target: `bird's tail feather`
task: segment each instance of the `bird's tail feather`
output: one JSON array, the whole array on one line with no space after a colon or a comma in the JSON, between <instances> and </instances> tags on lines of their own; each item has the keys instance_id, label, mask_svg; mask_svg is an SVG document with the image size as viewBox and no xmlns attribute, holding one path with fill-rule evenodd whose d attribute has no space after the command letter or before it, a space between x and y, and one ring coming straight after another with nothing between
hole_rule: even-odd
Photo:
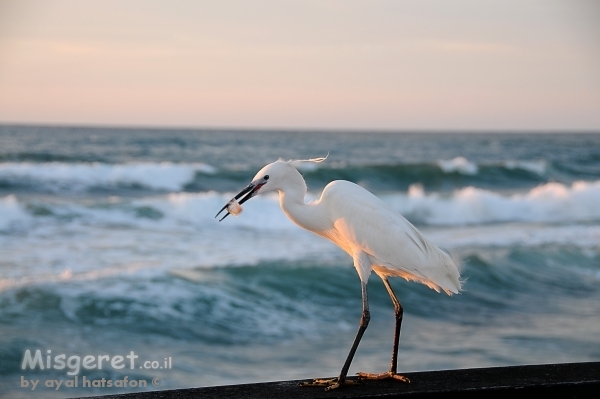
<instances>
[{"instance_id":1,"label":"bird's tail feather","mask_svg":"<svg viewBox=\"0 0 600 399\"><path fill-rule=\"evenodd\" d=\"M440 248L423 236L420 231L410 224L411 229L418 238L422 250L428 260L427 262L433 265L443 266L441 267L435 267L436 272L434 276L424 276L428 282L420 281L439 292L440 288L449 295L456 294L462 290L462 285L464 281L460 277L460 268L461 263L448 251ZM440 270L444 270L441 274L436 273Z\"/></svg>"}]
</instances>

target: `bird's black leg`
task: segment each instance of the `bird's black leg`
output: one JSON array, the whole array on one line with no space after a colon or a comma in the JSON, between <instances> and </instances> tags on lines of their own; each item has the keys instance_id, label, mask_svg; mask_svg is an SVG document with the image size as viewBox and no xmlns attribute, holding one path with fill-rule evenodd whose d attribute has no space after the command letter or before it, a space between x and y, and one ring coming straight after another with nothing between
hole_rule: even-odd
<instances>
[{"instance_id":1,"label":"bird's black leg","mask_svg":"<svg viewBox=\"0 0 600 399\"><path fill-rule=\"evenodd\" d=\"M362 292L362 307L363 309L359 325L358 331L352 346L338 378L338 382L337 386L331 386L326 390L337 388L339 384L343 383L346 378L349 368L364 332L365 332L370 320L370 313L368 303L367 285L365 282L361 282Z\"/></svg>"},{"instance_id":2,"label":"bird's black leg","mask_svg":"<svg viewBox=\"0 0 600 399\"><path fill-rule=\"evenodd\" d=\"M362 313L359 325L359 328L349 353L338 378L332 379L318 379L311 382L300 384L303 386L326 386L326 391L332 390L337 388L344 384L354 384L356 381L348 380L346 379L348 371L361 339L370 321L370 313L368 304L367 285L365 282L361 282L362 294Z\"/></svg>"},{"instance_id":3,"label":"bird's black leg","mask_svg":"<svg viewBox=\"0 0 600 399\"><path fill-rule=\"evenodd\" d=\"M406 382L411 382L405 377L397 374L397 360L398 354L400 333L403 316L403 308L397 298L388 280L385 276L380 276L391 298L394 305L396 324L395 322L394 340L390 370L390 372L379 374L363 373L359 373L359 377L363 379L378 379L391 378Z\"/></svg>"},{"instance_id":4,"label":"bird's black leg","mask_svg":"<svg viewBox=\"0 0 600 399\"><path fill-rule=\"evenodd\" d=\"M397 359L399 347L399 343L400 333L403 316L403 308L397 298L387 278L384 277L383 280L385 286L391 298L394 305L396 324L395 322L394 341L392 356L390 372L394 374L397 372Z\"/></svg>"}]
</instances>

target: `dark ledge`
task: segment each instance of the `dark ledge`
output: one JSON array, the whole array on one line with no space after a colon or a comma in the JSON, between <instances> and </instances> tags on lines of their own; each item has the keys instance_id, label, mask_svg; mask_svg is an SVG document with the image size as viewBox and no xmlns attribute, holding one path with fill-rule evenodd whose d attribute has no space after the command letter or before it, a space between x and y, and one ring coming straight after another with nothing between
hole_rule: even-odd
<instances>
[{"instance_id":1,"label":"dark ledge","mask_svg":"<svg viewBox=\"0 0 600 399\"><path fill-rule=\"evenodd\" d=\"M406 373L405 376L412 380L410 384L390 380L368 381L327 392L321 387L298 387L299 381L288 381L196 388L156 391L103 396L103 399L129 399L204 398L234 398L238 399L263 398L301 398L305 399L326 398L395 398L403 397L426 398L447 398L447 394L460 394L461 398L479 398L487 394L512 394L572 398L598 398L600 391L600 362L538 365L470 369Z\"/></svg>"}]
</instances>

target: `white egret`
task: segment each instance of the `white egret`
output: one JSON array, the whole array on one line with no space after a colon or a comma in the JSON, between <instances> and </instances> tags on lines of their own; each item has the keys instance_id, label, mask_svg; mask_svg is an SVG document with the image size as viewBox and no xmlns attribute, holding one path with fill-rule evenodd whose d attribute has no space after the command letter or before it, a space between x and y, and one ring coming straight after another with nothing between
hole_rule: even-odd
<instances>
[{"instance_id":1,"label":"white egret","mask_svg":"<svg viewBox=\"0 0 600 399\"><path fill-rule=\"evenodd\" d=\"M362 314L358 331L350 351L338 377L333 379L316 379L302 385L309 386L326 386L328 390L354 382L347 379L347 374L356 350L370 320L367 290L368 275L373 271L381 278L394 304L396 321L391 366L388 372L380 374L359 373L359 378L374 379L392 378L409 383L407 378L397 374L397 356L403 309L388 281L388 277L395 276L422 283L437 291L442 290L450 295L461 291L461 282L457 264L449 255L430 242L409 222L380 199L362 187L347 181L333 181L325 187L319 200L308 203L304 202L307 189L304 179L290 161L279 160L265 166L257 173L252 182L223 207L216 216L227 210L221 221L231 213L239 214L243 203L256 195L278 190L280 206L289 219L299 226L332 241L351 256L361 281L362 295ZM324 158L307 160L320 163Z\"/></svg>"}]
</instances>

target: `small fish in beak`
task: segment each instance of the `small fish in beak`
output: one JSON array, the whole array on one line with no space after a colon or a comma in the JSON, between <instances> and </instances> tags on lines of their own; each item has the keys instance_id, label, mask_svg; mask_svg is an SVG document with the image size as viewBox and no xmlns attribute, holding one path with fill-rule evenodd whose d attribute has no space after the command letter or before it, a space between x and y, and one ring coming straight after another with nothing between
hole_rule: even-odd
<instances>
[{"instance_id":1,"label":"small fish in beak","mask_svg":"<svg viewBox=\"0 0 600 399\"><path fill-rule=\"evenodd\" d=\"M219 222L226 218L230 214L236 216L240 214L242 210L241 204L242 204L254 196L258 191L266 182L266 180L257 182L252 182L245 188L241 191L233 198L219 211L215 217L216 219L225 209L227 212L219 221Z\"/></svg>"},{"instance_id":2,"label":"small fish in beak","mask_svg":"<svg viewBox=\"0 0 600 399\"><path fill-rule=\"evenodd\" d=\"M242 211L243 209L242 207L234 197L233 199L228 202L226 206L227 212L228 212L234 216L238 216Z\"/></svg>"}]
</instances>

